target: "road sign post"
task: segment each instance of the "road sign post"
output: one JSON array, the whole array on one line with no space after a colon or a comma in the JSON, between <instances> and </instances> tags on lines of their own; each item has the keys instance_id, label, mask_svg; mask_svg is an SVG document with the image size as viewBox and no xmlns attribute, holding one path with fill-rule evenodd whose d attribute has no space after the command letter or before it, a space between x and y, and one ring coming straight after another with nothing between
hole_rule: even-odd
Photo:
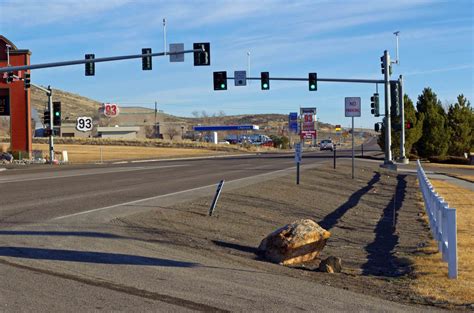
<instances>
[{"instance_id":1,"label":"road sign post","mask_svg":"<svg viewBox=\"0 0 474 313\"><path fill-rule=\"evenodd\" d=\"M221 180L217 187L217 188L213 201L209 210L209 216L212 216L213 213L217 204L217 202L221 193L224 184L224 180Z\"/></svg>"},{"instance_id":2,"label":"road sign post","mask_svg":"<svg viewBox=\"0 0 474 313\"><path fill-rule=\"evenodd\" d=\"M300 164L302 160L302 144L301 142L295 144L295 154L296 172L296 184L299 185L300 177Z\"/></svg>"},{"instance_id":3,"label":"road sign post","mask_svg":"<svg viewBox=\"0 0 474 313\"><path fill-rule=\"evenodd\" d=\"M345 116L347 117L351 117L352 119L352 179L354 179L354 170L355 164L354 157L355 159L354 152L354 117L360 117L361 115L361 98L359 97L346 97L345 100Z\"/></svg>"}]
</instances>

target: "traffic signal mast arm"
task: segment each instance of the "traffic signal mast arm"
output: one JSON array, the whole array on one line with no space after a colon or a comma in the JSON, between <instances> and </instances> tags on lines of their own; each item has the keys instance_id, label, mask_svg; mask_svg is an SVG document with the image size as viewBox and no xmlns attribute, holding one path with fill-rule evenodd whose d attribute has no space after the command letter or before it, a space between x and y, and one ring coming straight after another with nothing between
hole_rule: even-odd
<instances>
[{"instance_id":1,"label":"traffic signal mast arm","mask_svg":"<svg viewBox=\"0 0 474 313\"><path fill-rule=\"evenodd\" d=\"M189 50L185 50L176 52L164 52L145 54L126 55L122 56L109 57L90 59L84 59L68 61L48 63L19 66L0 67L0 73L26 70L46 68L66 66L82 64L91 63L107 62L114 61L132 59L136 59L146 57L164 56L171 55L183 54L188 53L200 52L205 51L202 49L193 49Z\"/></svg>"},{"instance_id":2,"label":"traffic signal mast arm","mask_svg":"<svg viewBox=\"0 0 474 313\"><path fill-rule=\"evenodd\" d=\"M351 79L329 78L321 78L317 77L317 82L337 82L358 83L384 83L384 80L359 79ZM304 81L308 82L309 81L309 77L303 78L293 78L277 77L273 77L271 76L267 79L271 80L280 81ZM248 77L245 79L250 80L256 80L260 81L262 77ZM234 80L234 77L227 77L228 80Z\"/></svg>"}]
</instances>

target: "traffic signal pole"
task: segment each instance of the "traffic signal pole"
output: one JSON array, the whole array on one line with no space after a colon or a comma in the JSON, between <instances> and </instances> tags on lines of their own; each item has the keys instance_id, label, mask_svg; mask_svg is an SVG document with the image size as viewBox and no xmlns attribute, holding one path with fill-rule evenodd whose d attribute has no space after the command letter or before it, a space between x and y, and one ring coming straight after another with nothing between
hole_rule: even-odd
<instances>
[{"instance_id":1,"label":"traffic signal pole","mask_svg":"<svg viewBox=\"0 0 474 313\"><path fill-rule=\"evenodd\" d=\"M48 104L50 115L50 124L49 128L50 132L49 141L50 163L51 164L53 164L54 158L54 141L53 137L54 131L54 119L53 112L52 93L52 89L49 85L47 91L48 99Z\"/></svg>"},{"instance_id":2,"label":"traffic signal pole","mask_svg":"<svg viewBox=\"0 0 474 313\"><path fill-rule=\"evenodd\" d=\"M399 103L400 103L401 125L400 148L400 163L407 164L409 163L409 159L407 157L406 159L405 140L406 131L404 105L403 83L403 78L401 74L399 77L399 91L400 99Z\"/></svg>"},{"instance_id":3,"label":"traffic signal pole","mask_svg":"<svg viewBox=\"0 0 474 313\"><path fill-rule=\"evenodd\" d=\"M50 113L50 125L49 129L50 133L49 140L49 147L50 163L53 164L54 156L54 141L53 136L54 122L52 98L52 89L49 85L48 88L44 88L41 86L37 85L33 83L30 83L31 85L44 92L45 92L48 98L48 109Z\"/></svg>"},{"instance_id":4,"label":"traffic signal pole","mask_svg":"<svg viewBox=\"0 0 474 313\"><path fill-rule=\"evenodd\" d=\"M384 74L384 79L385 103L385 155L384 164L388 165L393 164L392 160L391 145L391 128L390 105L390 78L390 58L389 54L387 50L385 50L384 53L383 61L385 69Z\"/></svg>"}]
</instances>

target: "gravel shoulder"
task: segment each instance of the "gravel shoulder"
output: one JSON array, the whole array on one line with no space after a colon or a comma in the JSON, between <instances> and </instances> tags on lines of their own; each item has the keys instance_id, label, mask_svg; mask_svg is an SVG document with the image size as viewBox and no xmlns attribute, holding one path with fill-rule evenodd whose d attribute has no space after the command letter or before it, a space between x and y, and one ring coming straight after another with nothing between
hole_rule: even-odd
<instances>
[{"instance_id":1,"label":"gravel shoulder","mask_svg":"<svg viewBox=\"0 0 474 313\"><path fill-rule=\"evenodd\" d=\"M307 282L314 282L404 304L419 306L431 305L452 309L464 309L444 302L434 302L416 294L411 287L416 276L410 258L429 242L429 231L422 218L422 209L415 176L391 172L381 169L377 163L356 161L355 180L351 179L350 159L339 161L335 171L329 163L320 167L303 170L300 185L296 185L294 174L227 191L225 187L213 217L207 216L211 198L207 197L158 208L152 211L116 219L111 222L132 237L161 245L168 245L196 255L221 261L232 265L250 267L263 272L297 278ZM292 268L271 264L258 258L255 253L260 241L268 234L277 228L300 218L311 218L332 233L331 237L320 258L332 255L342 258L343 272L339 274L327 274L316 271L319 261Z\"/></svg>"}]
</instances>

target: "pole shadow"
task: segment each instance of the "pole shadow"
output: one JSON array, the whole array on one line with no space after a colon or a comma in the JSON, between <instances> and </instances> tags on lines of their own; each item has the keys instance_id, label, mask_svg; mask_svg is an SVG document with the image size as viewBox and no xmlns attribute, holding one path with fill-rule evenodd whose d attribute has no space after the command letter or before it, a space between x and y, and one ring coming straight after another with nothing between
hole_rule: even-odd
<instances>
[{"instance_id":1,"label":"pole shadow","mask_svg":"<svg viewBox=\"0 0 474 313\"><path fill-rule=\"evenodd\" d=\"M217 240L212 240L212 242L216 245L220 247L229 248L235 250L237 250L243 252L255 254L258 254L258 249L254 247L231 243L226 242Z\"/></svg>"},{"instance_id":2,"label":"pole shadow","mask_svg":"<svg viewBox=\"0 0 474 313\"><path fill-rule=\"evenodd\" d=\"M125 238L114 234L95 232L88 232L80 231L76 232L70 231L26 231L16 230L14 231L0 231L0 235L31 236L48 236L79 237L102 238L116 239L121 238Z\"/></svg>"},{"instance_id":3,"label":"pole shadow","mask_svg":"<svg viewBox=\"0 0 474 313\"><path fill-rule=\"evenodd\" d=\"M406 179L406 175L398 175L396 189L394 195L388 204L384 209L381 217L378 222L374 231L376 234L374 241L366 246L365 250L368 254L368 261L362 265L363 275L369 275L391 277L395 277L402 276L410 272L410 264L404 259L397 258L393 251L399 241L399 236L395 233L395 228L397 224L398 213L405 199L406 190L407 184Z\"/></svg>"},{"instance_id":4,"label":"pole shadow","mask_svg":"<svg viewBox=\"0 0 474 313\"><path fill-rule=\"evenodd\" d=\"M373 185L379 181L381 176L380 173L375 173L375 174L365 187L362 188L352 194L347 201L340 206L334 211L324 217L318 224L325 229L329 230L335 226L338 222L341 217L350 209L357 205L360 200L362 196L372 189Z\"/></svg>"},{"instance_id":5,"label":"pole shadow","mask_svg":"<svg viewBox=\"0 0 474 313\"><path fill-rule=\"evenodd\" d=\"M86 263L120 265L136 265L151 266L174 267L196 267L200 265L197 263L185 262L166 259L149 257L125 254L98 252L67 250L39 248L22 247L8 246L6 247L0 247L0 256L40 260L63 261Z\"/></svg>"}]
</instances>

